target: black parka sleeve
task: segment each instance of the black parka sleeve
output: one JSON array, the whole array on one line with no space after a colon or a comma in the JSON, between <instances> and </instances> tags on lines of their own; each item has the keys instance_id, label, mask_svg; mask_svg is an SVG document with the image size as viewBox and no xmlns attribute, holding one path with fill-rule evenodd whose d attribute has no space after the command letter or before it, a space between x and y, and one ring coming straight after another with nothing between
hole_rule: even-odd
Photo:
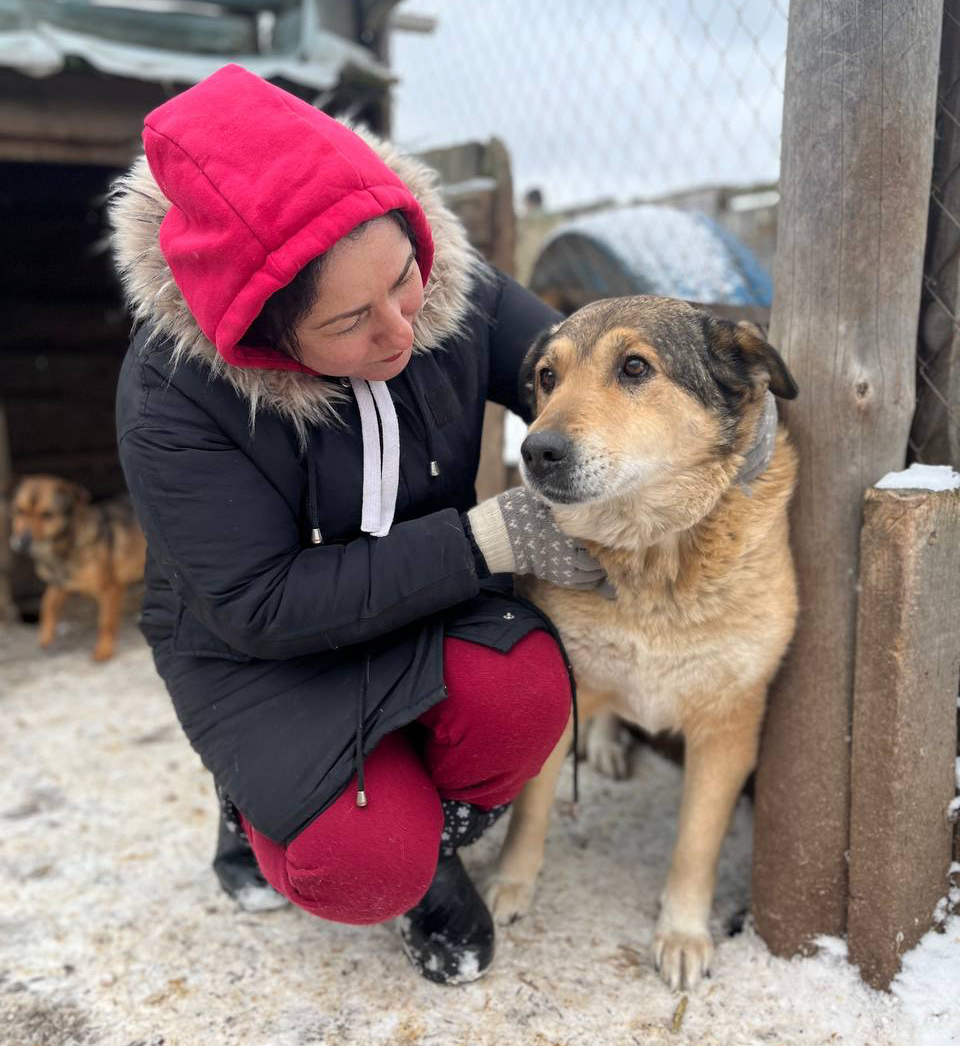
<instances>
[{"instance_id":1,"label":"black parka sleeve","mask_svg":"<svg viewBox=\"0 0 960 1046\"><path fill-rule=\"evenodd\" d=\"M490 368L488 398L508 408L528 423L531 419L529 408L520 393L519 376L523 360L538 334L562 320L562 315L515 281L499 272L494 274L499 284L493 316L490 338Z\"/></svg>"},{"instance_id":2,"label":"black parka sleeve","mask_svg":"<svg viewBox=\"0 0 960 1046\"><path fill-rule=\"evenodd\" d=\"M361 537L343 545L302 548L295 511L251 458L224 433L202 407L169 385L162 396L163 405L120 434L120 457L131 495L154 558L180 599L207 628L237 651L259 658L284 659L370 640L474 596L479 590L474 558L456 509L447 509L396 525L385 538Z\"/></svg>"}]
</instances>

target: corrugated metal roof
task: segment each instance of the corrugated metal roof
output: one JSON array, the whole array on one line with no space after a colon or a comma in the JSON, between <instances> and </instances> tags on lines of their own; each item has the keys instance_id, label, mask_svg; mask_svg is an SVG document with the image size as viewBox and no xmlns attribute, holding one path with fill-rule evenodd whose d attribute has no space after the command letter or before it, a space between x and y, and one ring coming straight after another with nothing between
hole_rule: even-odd
<instances>
[{"instance_id":1,"label":"corrugated metal roof","mask_svg":"<svg viewBox=\"0 0 960 1046\"><path fill-rule=\"evenodd\" d=\"M257 11L297 17L300 0L220 0L216 2L156 0L143 5L73 0L0 0L0 65L36 78L58 74L72 59L80 59L103 73L155 82L195 83L232 60L267 79L282 78L321 90L336 84L347 66L380 83L392 82L390 71L365 48L347 38L307 23L305 30L281 50L258 54Z\"/></svg>"}]
</instances>

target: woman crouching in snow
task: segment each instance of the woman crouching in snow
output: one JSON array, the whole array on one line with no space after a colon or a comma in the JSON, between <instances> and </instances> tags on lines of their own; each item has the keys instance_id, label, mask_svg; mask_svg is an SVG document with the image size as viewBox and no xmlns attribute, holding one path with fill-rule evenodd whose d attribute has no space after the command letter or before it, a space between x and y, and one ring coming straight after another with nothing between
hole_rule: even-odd
<instances>
[{"instance_id":1,"label":"woman crouching in snow","mask_svg":"<svg viewBox=\"0 0 960 1046\"><path fill-rule=\"evenodd\" d=\"M117 183L110 206L117 260L136 325L119 383L117 413L121 462L150 549L141 625L186 735L215 779L225 813L215 864L225 889L236 896L261 874L284 897L321 918L364 925L399 917L404 950L422 975L444 984L471 980L483 973L493 958L493 920L455 852L475 840L540 769L572 713L568 672L548 621L513 598L508 573L528 570L559 584L594 587L603 574L556 530L549 512L519 489L475 505L474 482L487 397L523 414L516 379L527 346L557 316L537 299L477 259L424 167L353 131L237 66L228 66L147 115L144 157Z\"/></svg>"}]
</instances>

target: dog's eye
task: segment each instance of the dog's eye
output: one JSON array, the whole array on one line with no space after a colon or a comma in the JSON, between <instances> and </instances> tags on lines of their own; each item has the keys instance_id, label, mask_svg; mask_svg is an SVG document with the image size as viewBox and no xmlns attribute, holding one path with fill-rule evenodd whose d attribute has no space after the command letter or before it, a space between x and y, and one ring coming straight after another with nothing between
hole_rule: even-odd
<instances>
[{"instance_id":1,"label":"dog's eye","mask_svg":"<svg viewBox=\"0 0 960 1046\"><path fill-rule=\"evenodd\" d=\"M544 367L539 373L539 384L542 391L549 393L554 389L556 382L556 376L552 369Z\"/></svg>"},{"instance_id":2,"label":"dog's eye","mask_svg":"<svg viewBox=\"0 0 960 1046\"><path fill-rule=\"evenodd\" d=\"M650 369L650 365L644 358L637 356L629 356L624 362L622 369L624 375L633 378L643 377Z\"/></svg>"}]
</instances>

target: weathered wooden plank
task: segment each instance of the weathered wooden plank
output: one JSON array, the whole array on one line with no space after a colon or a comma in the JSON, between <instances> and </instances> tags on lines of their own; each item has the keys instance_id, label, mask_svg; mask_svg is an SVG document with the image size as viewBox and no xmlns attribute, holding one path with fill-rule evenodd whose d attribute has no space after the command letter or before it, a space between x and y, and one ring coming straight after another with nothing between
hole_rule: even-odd
<instances>
[{"instance_id":1,"label":"weathered wooden plank","mask_svg":"<svg viewBox=\"0 0 960 1046\"><path fill-rule=\"evenodd\" d=\"M42 79L34 79L10 70L0 70L0 161L87 163L123 167L139 152L144 114L167 99L168 93L162 85L123 78L84 75L78 72L65 72Z\"/></svg>"},{"instance_id":2,"label":"weathered wooden plank","mask_svg":"<svg viewBox=\"0 0 960 1046\"><path fill-rule=\"evenodd\" d=\"M420 158L439 172L445 191L446 202L464 223L470 242L489 262L508 274L513 274L515 262L516 226L509 155L500 140L494 139L487 143L473 142L421 154ZM503 438L504 408L488 402L485 412L481 454L476 480L477 495L479 499L501 492L506 486L507 470L503 460Z\"/></svg>"},{"instance_id":3,"label":"weathered wooden plank","mask_svg":"<svg viewBox=\"0 0 960 1046\"><path fill-rule=\"evenodd\" d=\"M753 896L756 927L775 954L808 950L815 935L844 933L848 900L850 733L854 667L858 549L863 492L878 476L903 466L914 402L915 348L932 154L942 0L893 5L878 0L796 0L790 5L779 224L770 340L782 351L797 379L801 396L784 411L800 453L799 485L791 516L800 588L800 615L796 638L772 692L757 777Z\"/></svg>"},{"instance_id":4,"label":"weathered wooden plank","mask_svg":"<svg viewBox=\"0 0 960 1046\"><path fill-rule=\"evenodd\" d=\"M850 862L849 955L871 987L886 989L900 967L900 959L932 925L935 905L947 891L947 876L952 854L953 827L946 814L955 792L956 696L960 657L960 491L870 490L866 493L861 546L856 668L853 717Z\"/></svg>"}]
</instances>

